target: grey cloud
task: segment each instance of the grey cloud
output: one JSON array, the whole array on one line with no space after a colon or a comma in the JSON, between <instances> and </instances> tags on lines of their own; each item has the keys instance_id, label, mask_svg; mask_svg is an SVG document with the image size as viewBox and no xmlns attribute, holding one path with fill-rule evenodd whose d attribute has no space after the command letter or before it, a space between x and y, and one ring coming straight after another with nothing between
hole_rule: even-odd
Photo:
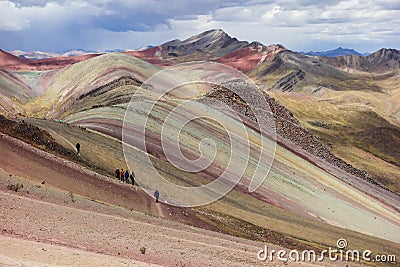
<instances>
[{"instance_id":1,"label":"grey cloud","mask_svg":"<svg viewBox=\"0 0 400 267\"><path fill-rule=\"evenodd\" d=\"M361 47L373 47L387 42L387 46L396 46L400 43L398 25L400 25L400 2L391 0L329 1L306 0L292 1L287 0L267 1L256 0L250 1L213 1L209 0L191 1L178 0L160 1L151 0L117 1L100 0L74 1L18 0L12 2L18 5L7 20L0 18L0 48L7 49L23 48L27 50L36 49L57 51L74 48L97 49L127 48L131 49L150 44L159 44L174 38L185 38L211 28L222 28L235 37L249 41L257 40L267 44L271 42L282 43L295 50L309 47L309 50L330 44L352 44L357 50L366 51ZM366 44L365 40L368 36L370 43ZM85 4L81 9L78 4Z\"/></svg>"},{"instance_id":2,"label":"grey cloud","mask_svg":"<svg viewBox=\"0 0 400 267\"><path fill-rule=\"evenodd\" d=\"M59 1L61 0L56 1L46 0L12 0L14 1L9 1L15 3L19 7L32 7L34 6L43 7L48 3L52 2L53 3L57 3L61 5L63 5L67 2L68 2L67 0Z\"/></svg>"}]
</instances>

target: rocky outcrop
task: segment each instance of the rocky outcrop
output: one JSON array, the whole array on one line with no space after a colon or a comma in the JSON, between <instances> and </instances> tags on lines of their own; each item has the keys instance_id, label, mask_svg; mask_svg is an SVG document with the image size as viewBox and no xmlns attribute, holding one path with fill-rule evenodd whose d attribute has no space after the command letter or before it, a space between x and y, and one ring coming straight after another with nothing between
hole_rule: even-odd
<instances>
[{"instance_id":1,"label":"rocky outcrop","mask_svg":"<svg viewBox=\"0 0 400 267\"><path fill-rule=\"evenodd\" d=\"M73 160L79 160L79 158L75 152L67 149L59 144L51 137L49 133L37 127L25 122L24 120L20 121L16 121L8 119L0 114L0 132L14 137L24 141L32 145L40 148L44 150L54 152L58 155L65 157L71 158Z\"/></svg>"},{"instance_id":2,"label":"rocky outcrop","mask_svg":"<svg viewBox=\"0 0 400 267\"><path fill-rule=\"evenodd\" d=\"M113 89L123 86L127 85L131 85L140 86L142 83L138 80L129 76L124 76L126 77L121 77L117 79L107 83L90 91L87 93L79 96L79 100L81 100L86 97L91 96L93 97L98 96Z\"/></svg>"},{"instance_id":3,"label":"rocky outcrop","mask_svg":"<svg viewBox=\"0 0 400 267\"><path fill-rule=\"evenodd\" d=\"M281 79L273 86L272 90L276 90L284 92L287 91L293 91L293 88L296 84L305 79L306 74L301 70L295 70L287 75Z\"/></svg>"},{"instance_id":4,"label":"rocky outcrop","mask_svg":"<svg viewBox=\"0 0 400 267\"><path fill-rule=\"evenodd\" d=\"M292 113L288 110L276 100L265 93L263 93L269 105L273 117L275 121L275 126L277 135L292 142L304 150L345 171L373 183L375 183L365 171L358 169L341 159L335 156L330 150L319 138L306 128L294 117ZM256 122L256 120L250 106L241 98L236 94L228 89L218 86L199 101L207 102L207 99L212 99L220 101L224 103L237 112ZM242 87L242 90L251 91L242 82L237 82L236 80L235 88Z\"/></svg>"},{"instance_id":5,"label":"rocky outcrop","mask_svg":"<svg viewBox=\"0 0 400 267\"><path fill-rule=\"evenodd\" d=\"M371 71L376 72L385 72L389 71L398 70L400 69L400 51L395 49L389 49L383 48L372 54L366 57L367 59L371 64Z\"/></svg>"}]
</instances>

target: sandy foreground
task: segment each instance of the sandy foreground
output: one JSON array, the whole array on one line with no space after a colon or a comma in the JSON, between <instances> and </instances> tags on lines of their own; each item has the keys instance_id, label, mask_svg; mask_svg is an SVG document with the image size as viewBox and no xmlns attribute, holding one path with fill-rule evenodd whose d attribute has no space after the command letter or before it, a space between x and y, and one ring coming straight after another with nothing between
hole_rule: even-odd
<instances>
[{"instance_id":1,"label":"sandy foreground","mask_svg":"<svg viewBox=\"0 0 400 267\"><path fill-rule=\"evenodd\" d=\"M147 218L143 215L137 213L137 220L124 218L114 215L103 214L55 204L7 193L1 191L0 196L1 212L2 216L0 220L2 234L10 235L32 240L69 246L102 254L119 256L123 258L132 258L151 263L159 263L171 266L185 262L188 267L189 263L204 265L211 264L215 266L220 264L237 265L241 262L246 263L256 263L256 253L263 246L259 243L221 235L200 229L195 229L182 225L178 225L168 222L163 223L156 218ZM142 247L146 248L145 255L139 251Z\"/></svg>"},{"instance_id":2,"label":"sandy foreground","mask_svg":"<svg viewBox=\"0 0 400 267\"><path fill-rule=\"evenodd\" d=\"M0 246L2 249L0 256L0 262L2 266L29 266L33 267L46 266L144 266L160 266L154 264L146 263L130 259L123 259L116 257L70 248L55 245L32 241L0 235Z\"/></svg>"},{"instance_id":3,"label":"sandy foreground","mask_svg":"<svg viewBox=\"0 0 400 267\"><path fill-rule=\"evenodd\" d=\"M193 227L134 212L130 218L123 217L115 207L114 215L101 213L44 201L9 192L1 191L0 196L0 266L153 266L157 265L168 266L261 266L272 265L257 260L257 252L264 247L264 244ZM288 263L292 266L310 266L313 264L295 263ZM283 266L281 262L274 260L273 266ZM270 249L282 249L274 245L267 244ZM146 252L142 255L141 248L145 248ZM332 266L331 263L324 266Z\"/></svg>"},{"instance_id":4,"label":"sandy foreground","mask_svg":"<svg viewBox=\"0 0 400 267\"><path fill-rule=\"evenodd\" d=\"M139 196L139 192L126 185L118 186L116 181L101 180L99 175L84 170L81 166L50 156L41 155L36 149L28 148L17 140L2 136L2 149L0 171L0 266L151 266L155 265L172 266L308 266L315 265L297 262L284 264L277 260L273 262L262 262L257 259L257 253L267 245L270 250L278 250L282 248L272 244L266 244L195 227L174 221L182 217L196 217L160 203L156 204L147 198ZM106 188L114 193L112 198L119 197L117 190L126 191L123 198L146 206L145 210L137 211L110 204L96 199ZM76 182L75 186L79 187L92 185L93 196L87 197L62 189L62 185L69 180ZM7 189L7 185L19 183L25 185L17 192ZM325 266L347 266L344 262L326 262L318 264ZM43 173L50 173L58 178L45 177L46 182L42 183L40 178ZM138 194L136 197L128 198L131 194ZM99 187L93 187L93 183L98 183ZM79 175L76 180L71 178ZM168 220L160 217L168 217Z\"/></svg>"}]
</instances>

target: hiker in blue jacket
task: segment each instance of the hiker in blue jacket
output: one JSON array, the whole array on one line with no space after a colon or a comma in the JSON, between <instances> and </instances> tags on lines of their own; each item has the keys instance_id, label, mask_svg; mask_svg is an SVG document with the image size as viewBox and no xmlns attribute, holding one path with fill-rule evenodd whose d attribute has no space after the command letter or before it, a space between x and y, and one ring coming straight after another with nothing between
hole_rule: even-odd
<instances>
[{"instance_id":1,"label":"hiker in blue jacket","mask_svg":"<svg viewBox=\"0 0 400 267\"><path fill-rule=\"evenodd\" d=\"M127 169L125 172L125 182L128 183L129 176L129 172Z\"/></svg>"}]
</instances>

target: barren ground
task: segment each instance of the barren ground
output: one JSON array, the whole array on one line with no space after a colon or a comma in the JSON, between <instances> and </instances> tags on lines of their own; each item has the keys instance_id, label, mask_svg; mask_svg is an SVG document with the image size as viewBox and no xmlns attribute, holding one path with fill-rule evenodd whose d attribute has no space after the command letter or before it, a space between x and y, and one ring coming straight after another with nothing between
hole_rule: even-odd
<instances>
[{"instance_id":1,"label":"barren ground","mask_svg":"<svg viewBox=\"0 0 400 267\"><path fill-rule=\"evenodd\" d=\"M89 171L77 165L47 154L31 147L15 139L2 135L0 140L2 149L0 176L0 265L9 266L148 266L155 264L166 266L247 266L260 264L256 257L258 251L264 247L263 243L235 237L216 232L198 228L145 214L145 212L161 216L171 216L177 219L187 217L193 220L197 216L161 204L157 204L138 189ZM137 201L135 207L144 206L141 212L133 211L104 202L79 195L79 188L90 182L99 183L98 192L85 192L101 199L101 195L113 197L112 202L116 202L115 198L120 198L122 203L129 201ZM74 193L63 189L62 180L75 179L73 183L64 183L76 185ZM11 184L22 184L25 186L16 192L6 188ZM270 249L280 249L277 245L267 244ZM111 194L116 189L121 190L122 194ZM109 194L102 194L102 190L110 190ZM141 248L145 248L145 254L141 253ZM307 266L299 263L291 265Z\"/></svg>"}]
</instances>

